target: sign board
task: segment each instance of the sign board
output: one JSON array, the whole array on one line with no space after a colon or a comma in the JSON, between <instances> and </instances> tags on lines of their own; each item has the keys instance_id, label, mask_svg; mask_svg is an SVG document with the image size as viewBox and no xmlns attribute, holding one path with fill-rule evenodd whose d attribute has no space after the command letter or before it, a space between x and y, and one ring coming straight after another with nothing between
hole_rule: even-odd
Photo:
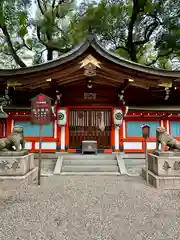
<instances>
[{"instance_id":1,"label":"sign board","mask_svg":"<svg viewBox=\"0 0 180 240\"><path fill-rule=\"evenodd\" d=\"M87 100L96 100L96 93L84 93L84 99Z\"/></svg>"},{"instance_id":2,"label":"sign board","mask_svg":"<svg viewBox=\"0 0 180 240\"><path fill-rule=\"evenodd\" d=\"M51 109L51 98L43 94L40 94L38 95L32 99L31 100L31 122L35 124L40 125L48 124L51 120L51 114L52 116Z\"/></svg>"},{"instance_id":3,"label":"sign board","mask_svg":"<svg viewBox=\"0 0 180 240\"><path fill-rule=\"evenodd\" d=\"M42 155L41 157L42 147L42 128L44 124L48 124L51 120L51 114L52 116L51 109L51 98L43 94L40 94L38 95L32 99L31 100L31 122L34 124L40 125L40 129L39 138L40 138L39 143L39 153L38 172L38 185L40 185L41 169L41 161Z\"/></svg>"}]
</instances>

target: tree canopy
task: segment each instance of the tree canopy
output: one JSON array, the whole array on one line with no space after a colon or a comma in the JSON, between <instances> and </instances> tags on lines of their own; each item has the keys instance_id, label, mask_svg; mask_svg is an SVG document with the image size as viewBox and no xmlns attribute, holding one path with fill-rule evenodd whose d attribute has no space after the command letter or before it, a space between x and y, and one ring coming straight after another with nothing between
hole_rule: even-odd
<instances>
[{"instance_id":1,"label":"tree canopy","mask_svg":"<svg viewBox=\"0 0 180 240\"><path fill-rule=\"evenodd\" d=\"M69 51L86 37L90 29L94 32L103 46L112 51L129 60L139 63L158 68L171 69L179 69L180 51L180 1L176 0L116 0L86 1L79 4L75 1L61 0L36 0L34 5L31 0L1 0L0 5L0 54L1 58L0 65L4 68L26 67L28 58L30 65L51 60ZM34 10L34 16L31 15Z\"/></svg>"}]
</instances>

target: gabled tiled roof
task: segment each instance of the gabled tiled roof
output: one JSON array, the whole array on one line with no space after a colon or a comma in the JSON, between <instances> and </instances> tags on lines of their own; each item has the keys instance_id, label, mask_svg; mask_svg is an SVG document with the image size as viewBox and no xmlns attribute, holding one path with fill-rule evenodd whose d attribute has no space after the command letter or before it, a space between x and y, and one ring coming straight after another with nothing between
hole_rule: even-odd
<instances>
[{"instance_id":1,"label":"gabled tiled roof","mask_svg":"<svg viewBox=\"0 0 180 240\"><path fill-rule=\"evenodd\" d=\"M89 35L81 44L77 46L67 53L60 56L58 59L54 60L41 64L23 68L18 69L6 70L0 70L0 77L6 76L17 75L32 73L34 73L42 70L49 69L60 66L61 65L69 62L75 59L80 56L91 47L100 55L106 59L120 66L125 68L135 70L144 73L165 77L170 77L171 79L175 79L180 78L180 71L172 71L161 69L157 69L133 62L123 58L116 54L112 52L107 50L100 44L95 36L91 35Z\"/></svg>"}]
</instances>

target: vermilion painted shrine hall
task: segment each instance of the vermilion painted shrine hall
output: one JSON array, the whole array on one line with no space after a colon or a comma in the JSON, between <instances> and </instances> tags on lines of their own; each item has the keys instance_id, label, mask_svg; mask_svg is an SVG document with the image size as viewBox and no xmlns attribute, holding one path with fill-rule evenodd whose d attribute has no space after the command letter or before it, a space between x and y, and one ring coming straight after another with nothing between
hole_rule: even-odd
<instances>
[{"instance_id":1,"label":"vermilion painted shrine hall","mask_svg":"<svg viewBox=\"0 0 180 240\"><path fill-rule=\"evenodd\" d=\"M40 93L45 94L52 98L55 112L52 116L52 120L50 124L43 126L42 151L47 152L65 151L70 152L77 152L81 151L81 144L83 140L97 140L99 152L116 152L120 151L129 152L144 152L144 143L141 131L141 125L148 123L151 129L151 135L148 141L148 147L149 151L155 148L155 143L156 127L163 126L171 133L180 140L180 104L179 100L180 90L178 84L180 77L180 71L171 71L159 69L155 69L126 60L111 52L104 49L95 37L89 36L85 41L71 51L66 54L62 55L59 59L35 66L12 70L0 70L0 89L3 90L8 86L14 88L11 95L12 104L5 108L8 118L0 121L0 136L3 137L10 134L14 125L19 125L24 126L24 130L26 143L26 148L33 152L37 152L39 147L39 126L30 124L30 99ZM120 127L115 123L121 121ZM125 110L128 105L128 111Z\"/></svg>"}]
</instances>

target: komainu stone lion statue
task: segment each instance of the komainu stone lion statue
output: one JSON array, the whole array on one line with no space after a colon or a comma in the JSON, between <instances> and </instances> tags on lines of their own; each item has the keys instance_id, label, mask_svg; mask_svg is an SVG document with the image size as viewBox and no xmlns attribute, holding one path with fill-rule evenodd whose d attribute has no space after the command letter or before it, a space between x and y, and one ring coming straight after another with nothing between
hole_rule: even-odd
<instances>
[{"instance_id":1,"label":"komainu stone lion statue","mask_svg":"<svg viewBox=\"0 0 180 240\"><path fill-rule=\"evenodd\" d=\"M0 152L11 151L20 151L20 145L22 150L24 150L25 146L24 135L24 130L23 126L14 126L13 130L11 134L11 135L6 138L1 138L0 141ZM14 146L15 148L15 149L13 148Z\"/></svg>"},{"instance_id":2,"label":"komainu stone lion statue","mask_svg":"<svg viewBox=\"0 0 180 240\"><path fill-rule=\"evenodd\" d=\"M176 140L174 137L167 133L166 129L162 127L158 127L156 130L156 149L159 150L159 144L162 144L164 146L168 146L170 151L176 150L174 151L180 151L180 141Z\"/></svg>"}]
</instances>

